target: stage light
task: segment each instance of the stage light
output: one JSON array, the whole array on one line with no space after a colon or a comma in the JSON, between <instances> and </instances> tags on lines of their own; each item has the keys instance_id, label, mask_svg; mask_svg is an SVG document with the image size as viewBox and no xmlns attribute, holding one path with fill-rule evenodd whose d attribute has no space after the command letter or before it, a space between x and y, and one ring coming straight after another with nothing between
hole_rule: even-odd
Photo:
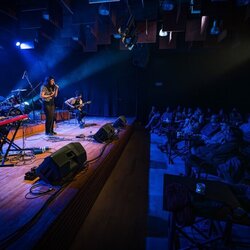
<instances>
[{"instance_id":1,"label":"stage light","mask_svg":"<svg viewBox=\"0 0 250 250\"><path fill-rule=\"evenodd\" d=\"M174 1L170 0L164 0L161 2L161 6L162 10L167 11L172 11L174 9L175 5L174 6Z\"/></svg>"},{"instance_id":2,"label":"stage light","mask_svg":"<svg viewBox=\"0 0 250 250\"><path fill-rule=\"evenodd\" d=\"M197 15L196 14L200 15L201 13L201 9L200 2L195 0L190 0L190 10L191 14Z\"/></svg>"},{"instance_id":3,"label":"stage light","mask_svg":"<svg viewBox=\"0 0 250 250\"><path fill-rule=\"evenodd\" d=\"M118 33L115 33L114 35L113 33L113 37L116 39L120 39L121 37L122 36Z\"/></svg>"},{"instance_id":4,"label":"stage light","mask_svg":"<svg viewBox=\"0 0 250 250\"><path fill-rule=\"evenodd\" d=\"M99 14L104 16L108 16L110 13L108 6L105 4L101 4L99 7L98 12Z\"/></svg>"},{"instance_id":5,"label":"stage light","mask_svg":"<svg viewBox=\"0 0 250 250\"><path fill-rule=\"evenodd\" d=\"M24 42L23 44L23 41L20 45L20 49L24 50L25 49L34 49L34 42L32 41L33 42L29 41L31 42Z\"/></svg>"},{"instance_id":6,"label":"stage light","mask_svg":"<svg viewBox=\"0 0 250 250\"><path fill-rule=\"evenodd\" d=\"M138 34L137 36L135 21L133 15L130 15L130 16L125 27L124 31L122 31L122 27L120 26L118 29L118 33L121 37L121 40L125 47L131 50L133 49L137 42Z\"/></svg>"},{"instance_id":7,"label":"stage light","mask_svg":"<svg viewBox=\"0 0 250 250\"><path fill-rule=\"evenodd\" d=\"M161 37L165 37L169 34L168 33L167 31L163 31L162 27L159 32L159 36Z\"/></svg>"},{"instance_id":8,"label":"stage light","mask_svg":"<svg viewBox=\"0 0 250 250\"><path fill-rule=\"evenodd\" d=\"M49 11L43 11L42 15L43 19L49 21L50 20L50 16L48 12Z\"/></svg>"},{"instance_id":9,"label":"stage light","mask_svg":"<svg viewBox=\"0 0 250 250\"><path fill-rule=\"evenodd\" d=\"M19 42L20 41L16 42L16 46L18 47L22 44Z\"/></svg>"},{"instance_id":10,"label":"stage light","mask_svg":"<svg viewBox=\"0 0 250 250\"><path fill-rule=\"evenodd\" d=\"M213 35L218 35L220 33L220 29L219 28L216 20L214 20L213 23L213 25L210 31L210 34Z\"/></svg>"},{"instance_id":11,"label":"stage light","mask_svg":"<svg viewBox=\"0 0 250 250\"><path fill-rule=\"evenodd\" d=\"M131 50L135 47L137 40L137 36L136 34L132 36L127 36L122 38L122 43L123 41L124 46L130 50Z\"/></svg>"}]
</instances>

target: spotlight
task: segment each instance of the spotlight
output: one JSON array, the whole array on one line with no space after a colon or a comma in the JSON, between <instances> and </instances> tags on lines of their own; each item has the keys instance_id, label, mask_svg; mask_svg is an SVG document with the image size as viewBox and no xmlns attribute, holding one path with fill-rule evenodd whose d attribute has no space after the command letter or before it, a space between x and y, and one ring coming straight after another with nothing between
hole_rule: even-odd
<instances>
[{"instance_id":1,"label":"spotlight","mask_svg":"<svg viewBox=\"0 0 250 250\"><path fill-rule=\"evenodd\" d=\"M34 49L34 42L32 41L28 41L30 42L25 42L20 44L20 49L24 50L25 49Z\"/></svg>"},{"instance_id":2,"label":"spotlight","mask_svg":"<svg viewBox=\"0 0 250 250\"><path fill-rule=\"evenodd\" d=\"M130 16L125 27L125 29L120 26L117 31L119 33L115 36L113 37L118 38L116 39L121 38L121 42L125 45L124 46L130 50L132 50L136 44L137 40L137 36L135 20L133 15L130 15Z\"/></svg>"},{"instance_id":3,"label":"spotlight","mask_svg":"<svg viewBox=\"0 0 250 250\"><path fill-rule=\"evenodd\" d=\"M169 34L168 33L167 31L163 31L162 27L159 32L159 36L161 37L165 37Z\"/></svg>"},{"instance_id":4,"label":"spotlight","mask_svg":"<svg viewBox=\"0 0 250 250\"><path fill-rule=\"evenodd\" d=\"M114 35L113 33L113 37L116 39L120 39L121 37L122 36L118 33L115 33Z\"/></svg>"},{"instance_id":5,"label":"spotlight","mask_svg":"<svg viewBox=\"0 0 250 250\"><path fill-rule=\"evenodd\" d=\"M100 15L104 16L108 16L110 13L109 9L106 4L101 4L99 7L98 11Z\"/></svg>"},{"instance_id":6,"label":"spotlight","mask_svg":"<svg viewBox=\"0 0 250 250\"><path fill-rule=\"evenodd\" d=\"M133 16L131 14L128 21L126 25L124 31L122 31L122 27L119 27L118 30L118 34L120 35L122 43L124 44L124 46L130 50L132 50L136 44L137 40L137 35L135 21Z\"/></svg>"},{"instance_id":7,"label":"spotlight","mask_svg":"<svg viewBox=\"0 0 250 250\"><path fill-rule=\"evenodd\" d=\"M219 28L216 20L214 20L213 23L213 25L210 31L210 34L213 35L218 35L220 33L220 29Z\"/></svg>"},{"instance_id":8,"label":"spotlight","mask_svg":"<svg viewBox=\"0 0 250 250\"><path fill-rule=\"evenodd\" d=\"M19 42L20 41L16 42L16 46L18 47L22 44Z\"/></svg>"},{"instance_id":9,"label":"spotlight","mask_svg":"<svg viewBox=\"0 0 250 250\"><path fill-rule=\"evenodd\" d=\"M174 2L173 0L164 0L161 2L161 6L162 10L167 11L172 11L174 8L175 7Z\"/></svg>"},{"instance_id":10,"label":"spotlight","mask_svg":"<svg viewBox=\"0 0 250 250\"><path fill-rule=\"evenodd\" d=\"M132 50L136 44L137 40L137 35L132 35L134 36L127 36L122 38L122 41L126 48L129 48L127 49Z\"/></svg>"}]
</instances>

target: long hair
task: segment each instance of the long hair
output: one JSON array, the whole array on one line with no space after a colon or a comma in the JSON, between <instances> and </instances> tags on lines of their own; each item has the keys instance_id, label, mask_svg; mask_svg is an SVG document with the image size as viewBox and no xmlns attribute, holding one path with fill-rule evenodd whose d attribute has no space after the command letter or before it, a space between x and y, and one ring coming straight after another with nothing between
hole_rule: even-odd
<instances>
[{"instance_id":1,"label":"long hair","mask_svg":"<svg viewBox=\"0 0 250 250\"><path fill-rule=\"evenodd\" d=\"M54 86L52 86L51 87L50 82L52 79L56 79L52 76L49 76L45 77L44 83L44 87L45 85L46 87L52 89L50 90L54 90Z\"/></svg>"},{"instance_id":2,"label":"long hair","mask_svg":"<svg viewBox=\"0 0 250 250\"><path fill-rule=\"evenodd\" d=\"M82 93L78 90L76 90L75 93L75 97L82 97Z\"/></svg>"}]
</instances>

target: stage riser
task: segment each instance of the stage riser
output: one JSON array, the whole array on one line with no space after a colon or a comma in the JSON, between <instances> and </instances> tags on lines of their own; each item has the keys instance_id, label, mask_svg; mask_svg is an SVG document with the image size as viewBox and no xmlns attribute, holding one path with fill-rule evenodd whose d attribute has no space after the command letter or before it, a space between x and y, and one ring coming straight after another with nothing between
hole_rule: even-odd
<instances>
[{"instance_id":1,"label":"stage riser","mask_svg":"<svg viewBox=\"0 0 250 250\"><path fill-rule=\"evenodd\" d=\"M34 249L48 249L56 243L57 249L69 249L72 243L77 232L84 221L95 201L119 158L130 137L133 132L133 127L129 126L123 136L117 144L112 148L107 149L106 155L102 161L94 163L93 165L98 165L98 167L90 166L86 174L85 178L83 177L78 179L78 184L77 181L72 186L77 190L78 188L79 191L71 202L68 206L60 215L54 222L45 234L35 246Z\"/></svg>"},{"instance_id":2,"label":"stage riser","mask_svg":"<svg viewBox=\"0 0 250 250\"><path fill-rule=\"evenodd\" d=\"M74 240L75 235L85 219L113 169L133 131L132 119L127 127L119 132L118 138L111 143L107 145L101 156L100 153L103 149L104 145L95 141L84 140L80 142L86 151L88 160L92 160L87 169L79 173L69 184L66 188L46 209L41 218L26 232L18 234L18 237L6 243L12 249L44 249L51 248L55 242L59 245L54 249L68 249ZM48 155L55 152L66 145L68 145L68 141L49 141L47 137L41 139L39 135L28 139L25 143L28 148L40 146L47 146L52 149L42 154L36 155L36 160L30 164L18 165L12 168L3 168L0 177L2 186L1 190L1 194L4 198L5 204L1 204L2 208L0 211L3 225L7 224L6 228L2 226L1 237L5 237L16 231L20 227L17 223L22 224L29 221L33 214L37 213L48 197L44 196L38 198L30 201L24 198L25 195L36 180L31 182L23 180L25 173L31 170L31 167L39 166ZM75 136L83 132L80 128L69 123L65 122L58 126L59 139L62 134L72 141L75 141ZM91 127L84 128L84 133L90 135L95 133L103 125L113 121L105 118L101 119L99 117L91 120L89 124L96 124ZM26 138L27 130L31 126L24 124L24 128L20 128L21 134L24 132ZM35 134L35 129L44 129L44 124L39 124L30 132ZM22 140L18 142L22 144ZM11 193L7 192L11 189Z\"/></svg>"},{"instance_id":3,"label":"stage riser","mask_svg":"<svg viewBox=\"0 0 250 250\"><path fill-rule=\"evenodd\" d=\"M70 118L70 112L67 110L59 110L55 112L55 119L56 121L69 120ZM31 113L30 111L29 116L29 118L32 120L45 120L45 116L44 112L40 111L34 111L34 116L32 111Z\"/></svg>"},{"instance_id":4,"label":"stage riser","mask_svg":"<svg viewBox=\"0 0 250 250\"><path fill-rule=\"evenodd\" d=\"M40 111L35 111L33 117L33 112L29 113L29 118L31 121L34 120L34 122L41 122L42 120L42 123L33 124L24 122L18 130L15 138L18 139L22 138L23 136L27 137L35 134L40 133L45 131L45 124L44 126L45 118L45 114ZM67 120L71 119L70 118L70 114L69 111L65 110L60 110L62 111L56 111L55 114L56 122ZM11 139L11 137L9 134L8 139Z\"/></svg>"}]
</instances>

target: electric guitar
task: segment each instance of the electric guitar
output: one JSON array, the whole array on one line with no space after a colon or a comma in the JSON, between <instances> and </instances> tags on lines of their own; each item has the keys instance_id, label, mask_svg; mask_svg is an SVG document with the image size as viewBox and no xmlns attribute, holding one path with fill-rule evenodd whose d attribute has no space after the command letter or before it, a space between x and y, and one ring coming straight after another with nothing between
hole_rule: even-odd
<instances>
[{"instance_id":1,"label":"electric guitar","mask_svg":"<svg viewBox=\"0 0 250 250\"><path fill-rule=\"evenodd\" d=\"M91 104L91 101L86 101L88 102L83 102L83 103L78 105L74 105L74 109L76 109L80 111L82 110L83 106L87 104Z\"/></svg>"}]
</instances>

